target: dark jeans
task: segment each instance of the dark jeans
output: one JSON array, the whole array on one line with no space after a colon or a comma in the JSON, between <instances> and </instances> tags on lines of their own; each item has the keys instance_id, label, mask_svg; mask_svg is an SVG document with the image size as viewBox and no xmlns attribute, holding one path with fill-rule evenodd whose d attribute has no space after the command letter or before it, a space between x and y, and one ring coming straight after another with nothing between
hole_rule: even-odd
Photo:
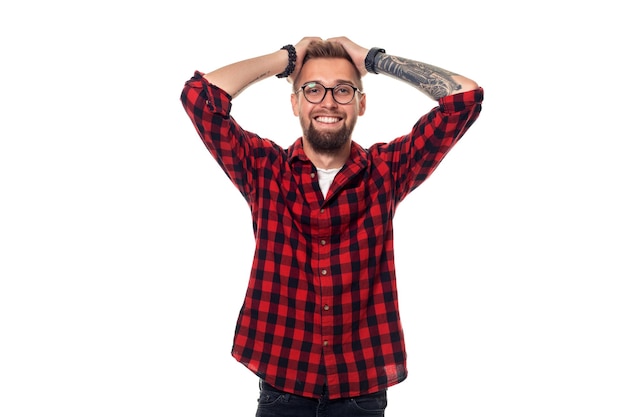
<instances>
[{"instance_id":1,"label":"dark jeans","mask_svg":"<svg viewBox=\"0 0 626 417\"><path fill-rule=\"evenodd\" d=\"M256 417L374 417L384 417L384 411L387 405L387 398L386 391L382 391L357 397L331 400L324 394L318 399L307 398L283 392L261 381L260 386L260 393Z\"/></svg>"}]
</instances>

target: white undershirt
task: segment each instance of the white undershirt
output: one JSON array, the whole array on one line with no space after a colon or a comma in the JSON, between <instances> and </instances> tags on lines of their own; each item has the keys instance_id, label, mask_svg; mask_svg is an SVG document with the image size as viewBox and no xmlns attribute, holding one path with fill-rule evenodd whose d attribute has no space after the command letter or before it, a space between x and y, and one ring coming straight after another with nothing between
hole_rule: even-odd
<instances>
[{"instance_id":1,"label":"white undershirt","mask_svg":"<svg viewBox=\"0 0 626 417\"><path fill-rule=\"evenodd\" d=\"M331 169L325 169L317 168L319 185L324 196L326 198L327 193L337 173L339 172L341 168Z\"/></svg>"}]
</instances>

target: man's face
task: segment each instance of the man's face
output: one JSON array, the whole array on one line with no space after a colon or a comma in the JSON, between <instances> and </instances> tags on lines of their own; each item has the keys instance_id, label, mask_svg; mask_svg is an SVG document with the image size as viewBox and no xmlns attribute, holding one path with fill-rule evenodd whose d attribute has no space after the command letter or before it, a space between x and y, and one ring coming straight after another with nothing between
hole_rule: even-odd
<instances>
[{"instance_id":1,"label":"man's face","mask_svg":"<svg viewBox=\"0 0 626 417\"><path fill-rule=\"evenodd\" d=\"M347 104L339 104L333 99L331 91L327 91L323 100L317 104L312 104L305 98L302 89L296 94L292 94L291 98L294 115L298 116L303 130L303 138L316 153L332 154L339 151L351 140L351 136L358 117L364 114L365 108L365 95L357 92L351 102ZM298 87L311 82L316 82L326 87L332 88L341 83L357 86L357 74L351 63L344 59L334 58L315 58L306 62L298 76Z\"/></svg>"}]
</instances>

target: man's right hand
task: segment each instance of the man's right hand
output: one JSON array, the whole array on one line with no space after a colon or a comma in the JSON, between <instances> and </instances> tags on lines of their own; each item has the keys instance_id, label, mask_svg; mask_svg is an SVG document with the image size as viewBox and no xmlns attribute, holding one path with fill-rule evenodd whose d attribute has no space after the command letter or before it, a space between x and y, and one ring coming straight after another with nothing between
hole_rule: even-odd
<instances>
[{"instance_id":1,"label":"man's right hand","mask_svg":"<svg viewBox=\"0 0 626 417\"><path fill-rule=\"evenodd\" d=\"M309 44L313 41L320 41L323 39L319 37L303 37L295 46L297 58L295 68L291 75L287 77L287 81L292 84L294 83L302 67L304 55L307 48Z\"/></svg>"}]
</instances>

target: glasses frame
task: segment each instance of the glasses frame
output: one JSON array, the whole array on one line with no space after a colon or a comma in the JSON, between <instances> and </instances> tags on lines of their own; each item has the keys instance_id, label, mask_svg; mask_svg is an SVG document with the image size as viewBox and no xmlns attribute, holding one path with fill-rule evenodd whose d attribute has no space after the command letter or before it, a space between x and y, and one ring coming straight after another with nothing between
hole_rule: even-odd
<instances>
[{"instance_id":1,"label":"glasses frame","mask_svg":"<svg viewBox=\"0 0 626 417\"><path fill-rule=\"evenodd\" d=\"M311 81L302 85L295 93L302 92L303 96L309 103L314 104L319 104L323 102L329 90L331 92L331 96L336 103L342 105L346 105L352 103L357 93L364 94L359 88L355 86L345 82L341 82L332 87L327 87L319 82L315 81ZM315 102L310 100L304 92L304 88L308 85L313 83L324 89L324 93L319 101ZM344 86L349 87L353 89L353 96L348 102L344 103L339 102L336 98L334 94L335 89L340 86Z\"/></svg>"}]
</instances>

